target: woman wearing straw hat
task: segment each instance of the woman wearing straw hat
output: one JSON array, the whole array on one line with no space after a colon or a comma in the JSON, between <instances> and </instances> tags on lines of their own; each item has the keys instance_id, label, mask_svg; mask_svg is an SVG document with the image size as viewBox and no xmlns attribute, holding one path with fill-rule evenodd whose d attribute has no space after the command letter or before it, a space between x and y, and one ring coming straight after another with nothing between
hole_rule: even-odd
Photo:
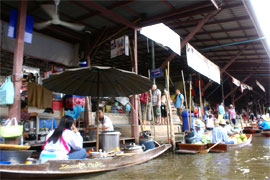
<instances>
[{"instance_id":1,"label":"woman wearing straw hat","mask_svg":"<svg viewBox=\"0 0 270 180\"><path fill-rule=\"evenodd\" d=\"M262 115L262 117L263 121L257 126L263 129L263 130L268 129L270 129L270 121L269 117L266 116L268 115Z\"/></svg>"}]
</instances>

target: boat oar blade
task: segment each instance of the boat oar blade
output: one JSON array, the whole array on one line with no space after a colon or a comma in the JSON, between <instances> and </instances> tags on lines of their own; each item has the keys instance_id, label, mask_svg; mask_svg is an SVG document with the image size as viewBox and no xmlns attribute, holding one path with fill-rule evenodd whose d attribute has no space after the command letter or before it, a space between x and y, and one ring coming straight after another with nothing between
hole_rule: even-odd
<instances>
[{"instance_id":1,"label":"boat oar blade","mask_svg":"<svg viewBox=\"0 0 270 180\"><path fill-rule=\"evenodd\" d=\"M200 152L200 154L205 154L209 152L210 150L216 146L221 143L222 140L219 140L218 142L209 148Z\"/></svg>"}]
</instances>

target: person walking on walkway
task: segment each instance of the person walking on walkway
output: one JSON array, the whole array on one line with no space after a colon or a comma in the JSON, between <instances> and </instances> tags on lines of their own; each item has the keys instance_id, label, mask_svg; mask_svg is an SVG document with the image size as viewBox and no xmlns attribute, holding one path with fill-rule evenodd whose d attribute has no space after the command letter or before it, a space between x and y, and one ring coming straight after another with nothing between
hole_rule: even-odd
<instances>
[{"instance_id":1,"label":"person walking on walkway","mask_svg":"<svg viewBox=\"0 0 270 180\"><path fill-rule=\"evenodd\" d=\"M182 95L179 89L176 89L175 102L175 108L176 106L178 116L179 116L181 126L183 124L182 115L181 115L183 110L184 98L183 93Z\"/></svg>"},{"instance_id":2,"label":"person walking on walkway","mask_svg":"<svg viewBox=\"0 0 270 180\"><path fill-rule=\"evenodd\" d=\"M152 103L154 114L154 118L155 116L156 122L157 124L161 124L161 107L160 109L161 105L161 92L158 88L157 90L157 86L154 84L152 87Z\"/></svg>"}]
</instances>

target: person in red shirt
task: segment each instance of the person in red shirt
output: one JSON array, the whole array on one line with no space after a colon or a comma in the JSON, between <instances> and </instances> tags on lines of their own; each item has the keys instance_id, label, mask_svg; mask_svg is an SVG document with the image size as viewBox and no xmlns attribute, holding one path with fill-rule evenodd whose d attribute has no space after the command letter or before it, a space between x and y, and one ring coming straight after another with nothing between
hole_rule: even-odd
<instances>
[{"instance_id":1,"label":"person in red shirt","mask_svg":"<svg viewBox=\"0 0 270 180\"><path fill-rule=\"evenodd\" d=\"M140 97L141 111L141 115L143 123L144 122L146 121L146 116L147 106L146 108L148 98L148 94L149 93L145 92L141 94Z\"/></svg>"}]
</instances>

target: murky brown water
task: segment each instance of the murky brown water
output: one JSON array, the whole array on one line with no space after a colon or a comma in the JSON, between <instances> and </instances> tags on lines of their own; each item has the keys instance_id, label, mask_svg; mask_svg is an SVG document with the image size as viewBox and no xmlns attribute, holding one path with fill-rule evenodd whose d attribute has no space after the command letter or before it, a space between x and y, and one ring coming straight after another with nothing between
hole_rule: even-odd
<instances>
[{"instance_id":1,"label":"murky brown water","mask_svg":"<svg viewBox=\"0 0 270 180\"><path fill-rule=\"evenodd\" d=\"M238 150L234 150L226 153L214 154L210 153L201 155L183 155L175 154L175 155L168 153L161 156L153 160L143 164L129 167L114 171L91 175L77 177L73 179L109 180L113 179L118 180L126 180L132 179L141 180L145 179L150 180L176 180L180 179L195 180L235 180L259 180L270 179L270 138L262 137L259 135L254 135L252 145L250 145Z\"/></svg>"}]
</instances>

